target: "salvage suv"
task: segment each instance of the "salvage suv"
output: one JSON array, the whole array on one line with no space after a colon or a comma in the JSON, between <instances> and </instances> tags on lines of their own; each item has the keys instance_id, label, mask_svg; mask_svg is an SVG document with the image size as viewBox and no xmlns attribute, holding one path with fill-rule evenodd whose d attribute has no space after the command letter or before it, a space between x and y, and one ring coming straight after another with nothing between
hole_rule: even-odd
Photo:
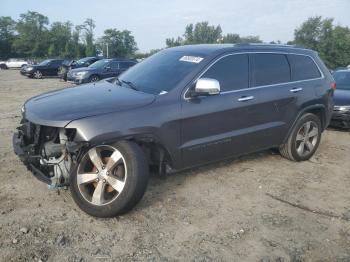
<instances>
[{"instance_id":1,"label":"salvage suv","mask_svg":"<svg viewBox=\"0 0 350 262\"><path fill-rule=\"evenodd\" d=\"M332 100L335 84L329 71L314 51L289 46L244 44L238 45L227 44L223 45L204 45L184 46L163 50L131 68L113 81L103 81L39 95L27 101L22 108L23 118L13 138L14 151L36 177L55 188L69 185L74 200L81 209L92 216L109 217L127 212L139 202L146 189L150 170L165 173L173 172L244 154L277 147L283 156L293 161L304 161L312 157L319 145L322 132L329 123L333 108Z\"/></svg>"}]
</instances>

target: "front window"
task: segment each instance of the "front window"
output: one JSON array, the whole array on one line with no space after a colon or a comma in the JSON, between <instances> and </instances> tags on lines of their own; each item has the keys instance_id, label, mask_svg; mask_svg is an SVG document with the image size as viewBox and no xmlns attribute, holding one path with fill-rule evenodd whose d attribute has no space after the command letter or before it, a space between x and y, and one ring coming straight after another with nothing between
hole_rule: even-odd
<instances>
[{"instance_id":1,"label":"front window","mask_svg":"<svg viewBox=\"0 0 350 262\"><path fill-rule=\"evenodd\" d=\"M198 66L204 58L205 54L167 49L157 53L132 67L120 76L120 80L126 82L130 82L140 91L153 94L158 94L170 91L182 80Z\"/></svg>"},{"instance_id":2,"label":"front window","mask_svg":"<svg viewBox=\"0 0 350 262\"><path fill-rule=\"evenodd\" d=\"M44 66L48 65L51 61L52 60L50 60L45 60L41 62L37 65Z\"/></svg>"},{"instance_id":3,"label":"front window","mask_svg":"<svg viewBox=\"0 0 350 262\"><path fill-rule=\"evenodd\" d=\"M333 76L335 80L337 85L337 89L350 90L350 71L348 72L335 72L333 75Z\"/></svg>"}]
</instances>

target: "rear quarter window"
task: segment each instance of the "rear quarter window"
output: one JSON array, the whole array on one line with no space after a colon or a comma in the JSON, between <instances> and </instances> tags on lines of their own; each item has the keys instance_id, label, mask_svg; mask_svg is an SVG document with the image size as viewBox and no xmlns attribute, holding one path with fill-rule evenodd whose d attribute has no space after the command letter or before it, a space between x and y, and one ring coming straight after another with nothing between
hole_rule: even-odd
<instances>
[{"instance_id":1,"label":"rear quarter window","mask_svg":"<svg viewBox=\"0 0 350 262\"><path fill-rule=\"evenodd\" d=\"M317 66L311 57L302 55L295 55L291 54L287 56L291 67L291 77L292 81L296 81L303 80L313 79L321 77L321 74Z\"/></svg>"}]
</instances>

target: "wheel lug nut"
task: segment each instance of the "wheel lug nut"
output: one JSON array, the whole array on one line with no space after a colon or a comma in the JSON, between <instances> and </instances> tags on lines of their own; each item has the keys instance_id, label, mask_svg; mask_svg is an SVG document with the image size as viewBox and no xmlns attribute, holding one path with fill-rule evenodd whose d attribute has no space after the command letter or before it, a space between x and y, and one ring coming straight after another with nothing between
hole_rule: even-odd
<instances>
[{"instance_id":1,"label":"wheel lug nut","mask_svg":"<svg viewBox=\"0 0 350 262\"><path fill-rule=\"evenodd\" d=\"M99 170L96 170L96 173L99 173Z\"/></svg>"},{"instance_id":2,"label":"wheel lug nut","mask_svg":"<svg viewBox=\"0 0 350 262\"><path fill-rule=\"evenodd\" d=\"M105 168L103 165L102 167L103 171Z\"/></svg>"},{"instance_id":3,"label":"wheel lug nut","mask_svg":"<svg viewBox=\"0 0 350 262\"><path fill-rule=\"evenodd\" d=\"M106 179L103 179L103 183L106 183Z\"/></svg>"},{"instance_id":4,"label":"wheel lug nut","mask_svg":"<svg viewBox=\"0 0 350 262\"><path fill-rule=\"evenodd\" d=\"M99 182L99 178L98 179L97 177L96 182Z\"/></svg>"}]
</instances>

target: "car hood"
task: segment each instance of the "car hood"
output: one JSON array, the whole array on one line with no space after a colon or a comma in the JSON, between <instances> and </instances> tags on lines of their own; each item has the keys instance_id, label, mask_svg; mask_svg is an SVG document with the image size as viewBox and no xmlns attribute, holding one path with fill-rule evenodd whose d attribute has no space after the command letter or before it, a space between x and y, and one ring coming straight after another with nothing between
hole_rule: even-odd
<instances>
[{"instance_id":1,"label":"car hood","mask_svg":"<svg viewBox=\"0 0 350 262\"><path fill-rule=\"evenodd\" d=\"M334 104L338 106L350 105L350 90L336 89L334 93Z\"/></svg>"},{"instance_id":2,"label":"car hood","mask_svg":"<svg viewBox=\"0 0 350 262\"><path fill-rule=\"evenodd\" d=\"M155 100L155 95L140 92L105 81L101 81L94 84L89 84L55 91L43 94L32 98L25 103L25 118L34 123L41 125L60 127L64 127L71 121L87 117L110 113L144 106L151 103Z\"/></svg>"}]
</instances>

